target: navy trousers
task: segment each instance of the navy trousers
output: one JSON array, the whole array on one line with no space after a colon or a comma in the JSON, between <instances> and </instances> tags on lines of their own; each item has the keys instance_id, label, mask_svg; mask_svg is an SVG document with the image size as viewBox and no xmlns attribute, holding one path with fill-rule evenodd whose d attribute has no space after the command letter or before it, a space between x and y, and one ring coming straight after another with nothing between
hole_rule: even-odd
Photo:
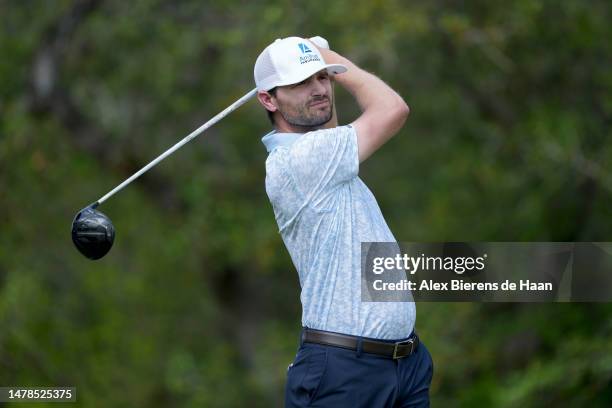
<instances>
[{"instance_id":1,"label":"navy trousers","mask_svg":"<svg viewBox=\"0 0 612 408\"><path fill-rule=\"evenodd\" d=\"M382 356L330 346L302 342L294 361L289 367L285 392L285 407L371 408L429 407L429 389L433 374L433 363L430 353L421 341L416 351L410 356L396 360Z\"/></svg>"}]
</instances>

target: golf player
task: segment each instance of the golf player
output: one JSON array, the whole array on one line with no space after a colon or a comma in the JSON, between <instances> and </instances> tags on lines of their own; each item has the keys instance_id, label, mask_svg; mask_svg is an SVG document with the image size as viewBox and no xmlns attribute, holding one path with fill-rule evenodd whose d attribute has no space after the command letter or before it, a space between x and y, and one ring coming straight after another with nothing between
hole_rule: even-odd
<instances>
[{"instance_id":1,"label":"golf player","mask_svg":"<svg viewBox=\"0 0 612 408\"><path fill-rule=\"evenodd\" d=\"M285 407L429 407L429 389L433 373L433 364L429 352L414 332L416 312L414 302L366 302L361 300L361 242L395 242L394 238L371 191L358 176L359 166L400 130L410 111L403 98L377 77L361 69L346 58L326 48L319 37L320 48L308 39L289 37L271 43L257 58L254 69L258 100L266 110L275 129L261 139L269 153L266 162L266 188L282 238L298 273L301 286L302 320L303 327L298 354L288 369L285 399ZM338 83L353 95L362 112L350 125L338 126L334 102L333 82Z\"/></svg>"}]
</instances>

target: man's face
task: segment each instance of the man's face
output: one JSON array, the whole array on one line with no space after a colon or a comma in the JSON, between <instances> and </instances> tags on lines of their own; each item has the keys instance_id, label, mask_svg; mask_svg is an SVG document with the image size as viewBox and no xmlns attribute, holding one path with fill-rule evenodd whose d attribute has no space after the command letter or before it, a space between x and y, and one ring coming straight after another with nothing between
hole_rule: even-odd
<instances>
[{"instance_id":1,"label":"man's face","mask_svg":"<svg viewBox=\"0 0 612 408\"><path fill-rule=\"evenodd\" d=\"M326 70L322 70L303 81L299 83L287 86L278 87L276 93L277 106L280 113L286 122L295 127L305 129L315 129L321 127L331 120L333 112L333 93L331 80Z\"/></svg>"}]
</instances>

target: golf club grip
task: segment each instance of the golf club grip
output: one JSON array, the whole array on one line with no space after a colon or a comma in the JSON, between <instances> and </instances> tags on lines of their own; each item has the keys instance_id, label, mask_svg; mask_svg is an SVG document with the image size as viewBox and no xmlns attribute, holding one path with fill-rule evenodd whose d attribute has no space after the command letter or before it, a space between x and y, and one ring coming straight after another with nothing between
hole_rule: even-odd
<instances>
[{"instance_id":1,"label":"golf club grip","mask_svg":"<svg viewBox=\"0 0 612 408\"><path fill-rule=\"evenodd\" d=\"M98 200L96 206L102 203L129 184L158 163L200 134L232 112L252 98L257 92L257 87L246 94L208 121L188 135L169 149L160 155L116 187Z\"/></svg>"}]
</instances>

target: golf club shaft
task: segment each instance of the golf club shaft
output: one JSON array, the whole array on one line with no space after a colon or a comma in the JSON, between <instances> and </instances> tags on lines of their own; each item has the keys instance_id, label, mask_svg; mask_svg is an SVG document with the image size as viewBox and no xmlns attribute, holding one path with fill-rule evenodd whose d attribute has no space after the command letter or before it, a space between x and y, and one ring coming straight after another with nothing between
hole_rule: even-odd
<instances>
[{"instance_id":1,"label":"golf club shaft","mask_svg":"<svg viewBox=\"0 0 612 408\"><path fill-rule=\"evenodd\" d=\"M160 155L105 195L96 202L91 205L92 208L95 208L136 179L151 168L184 145L232 112L256 95L257 89L255 88L246 94L198 128L184 138L169 149Z\"/></svg>"}]
</instances>

